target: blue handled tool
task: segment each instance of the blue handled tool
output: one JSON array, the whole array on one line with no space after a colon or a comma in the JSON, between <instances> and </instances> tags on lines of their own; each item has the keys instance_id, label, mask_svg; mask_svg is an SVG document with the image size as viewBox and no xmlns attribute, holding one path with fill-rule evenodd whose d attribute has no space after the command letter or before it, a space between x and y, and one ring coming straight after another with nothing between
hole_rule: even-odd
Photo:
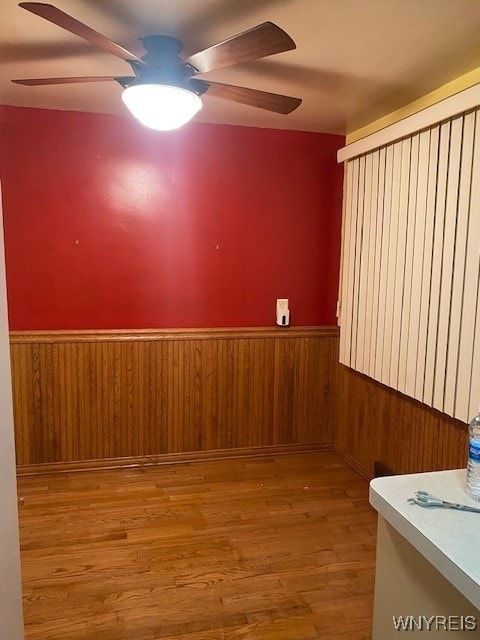
<instances>
[{"instance_id":1,"label":"blue handled tool","mask_svg":"<svg viewBox=\"0 0 480 640\"><path fill-rule=\"evenodd\" d=\"M415 492L415 497L408 499L408 502L412 504L416 504L423 507L435 507L448 508L471 512L480 513L480 508L477 508L462 504L449 502L435 496L424 490Z\"/></svg>"}]
</instances>

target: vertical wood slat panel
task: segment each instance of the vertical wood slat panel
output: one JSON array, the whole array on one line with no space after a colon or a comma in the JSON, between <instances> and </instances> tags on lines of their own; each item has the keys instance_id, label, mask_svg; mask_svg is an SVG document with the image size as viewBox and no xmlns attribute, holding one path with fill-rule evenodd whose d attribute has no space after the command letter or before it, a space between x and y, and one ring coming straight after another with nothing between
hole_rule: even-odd
<instances>
[{"instance_id":1,"label":"vertical wood slat panel","mask_svg":"<svg viewBox=\"0 0 480 640\"><path fill-rule=\"evenodd\" d=\"M368 270L369 258L371 250L370 243L370 232L372 216L371 210L372 180L372 154L368 154L364 159L364 163L362 163L359 184L359 201L364 203L361 214L362 226L359 267L358 295L357 299L357 319L355 363L355 368L361 372L365 371L364 357L365 353L366 317L368 290Z\"/></svg>"},{"instance_id":2,"label":"vertical wood slat panel","mask_svg":"<svg viewBox=\"0 0 480 640\"><path fill-rule=\"evenodd\" d=\"M379 300L377 326L376 340L375 345L375 360L374 379L381 380L383 364L383 355L386 309L386 297L388 285L388 270L389 250L390 228L390 218L392 191L393 171L393 145L386 148L385 182L383 204L382 210L378 212L383 218L379 270Z\"/></svg>"},{"instance_id":3,"label":"vertical wood slat panel","mask_svg":"<svg viewBox=\"0 0 480 640\"><path fill-rule=\"evenodd\" d=\"M358 347L360 340L358 323L360 306L364 303L360 298L360 283L362 272L362 249L364 234L365 185L365 167L366 161L365 157L361 157L359 163L357 207L355 245L355 265L353 277L353 298L351 310L352 316L351 355L352 366L357 367L358 351Z\"/></svg>"},{"instance_id":4,"label":"vertical wood slat panel","mask_svg":"<svg viewBox=\"0 0 480 640\"><path fill-rule=\"evenodd\" d=\"M461 313L461 322L459 352L459 367L457 375L457 386L455 404L455 415L461 419L474 415L480 402L480 381L478 361L480 354L480 315L478 307L480 299L480 183L480 111L475 113L475 124L471 190L470 195L470 211L467 242L463 301Z\"/></svg>"},{"instance_id":5,"label":"vertical wood slat panel","mask_svg":"<svg viewBox=\"0 0 480 640\"><path fill-rule=\"evenodd\" d=\"M459 362L460 329L462 324L466 258L466 254L470 209L470 193L472 182L472 168L475 127L475 113L469 113L464 119L462 154L460 165L456 231L453 269L452 276L451 307L448 337L444 399L443 411L450 416L456 416L455 407L455 398L457 391L457 381Z\"/></svg>"},{"instance_id":6,"label":"vertical wood slat panel","mask_svg":"<svg viewBox=\"0 0 480 640\"><path fill-rule=\"evenodd\" d=\"M338 330L334 329L290 329L285 333L272 330L246 331L234 330L200 336L179 334L167 339L147 339L125 332L122 338L94 338L82 333L66 340L54 332L38 336L12 336L11 349L17 460L19 465L105 459L279 445L332 443L333 437L334 411L333 385L338 354Z\"/></svg>"},{"instance_id":7,"label":"vertical wood slat panel","mask_svg":"<svg viewBox=\"0 0 480 640\"><path fill-rule=\"evenodd\" d=\"M411 139L404 139L401 144L401 161L398 210L398 221L396 243L395 272L393 304L393 318L390 351L390 358L389 385L397 389L400 352L400 339L402 318L406 316L403 306L406 274L405 269L409 203L409 193L411 177L411 155L412 143Z\"/></svg>"},{"instance_id":8,"label":"vertical wood slat panel","mask_svg":"<svg viewBox=\"0 0 480 640\"><path fill-rule=\"evenodd\" d=\"M350 231L349 260L344 262L341 343L350 345L350 357L345 357L342 362L455 418L467 421L480 402L480 214L476 203L480 200L478 109L349 161L358 178L358 186L346 191L345 216L344 224ZM344 325L348 326L348 335L344 336ZM386 160L382 171L382 152Z\"/></svg>"},{"instance_id":9,"label":"vertical wood slat panel","mask_svg":"<svg viewBox=\"0 0 480 640\"><path fill-rule=\"evenodd\" d=\"M392 180L391 195L389 212L390 224L389 235L387 239L388 243L385 307L385 314L384 333L382 347L382 366L379 380L387 386L390 382L391 350L393 333L394 311L394 305L396 281L396 268L400 199L402 182L401 178L402 170L402 154L403 142L398 142L393 145L393 157Z\"/></svg>"},{"instance_id":10,"label":"vertical wood slat panel","mask_svg":"<svg viewBox=\"0 0 480 640\"><path fill-rule=\"evenodd\" d=\"M469 415L472 416L479 410L480 400L480 296L480 268L478 268L476 275L477 291L474 338L472 360L471 379L469 403ZM480 215L480 209L479 205L480 199L480 168L478 162L474 164L472 191L472 202L471 219L475 228L471 228L471 235L478 242L473 248L474 255L479 252L478 235L478 226ZM480 153L479 149L480 137L480 123L477 112L476 130L477 132L475 148L475 153L477 157ZM475 282L469 282L466 288L465 297L474 296L474 288Z\"/></svg>"},{"instance_id":11,"label":"vertical wood slat panel","mask_svg":"<svg viewBox=\"0 0 480 640\"><path fill-rule=\"evenodd\" d=\"M376 151L371 154L370 181L370 189L369 240L368 247L366 292L365 301L365 317L363 367L363 372L369 375L372 365L372 328L374 316L375 298L375 270L377 258L377 246L378 210L379 175L380 169L380 152Z\"/></svg>"},{"instance_id":12,"label":"vertical wood slat panel","mask_svg":"<svg viewBox=\"0 0 480 640\"><path fill-rule=\"evenodd\" d=\"M438 160L438 167L433 236L431 276L428 309L425 367L423 385L423 392L422 399L427 405L432 406L435 375L435 367L438 337L438 325L442 270L445 218L445 204L446 200L451 123L447 122L440 127L440 142Z\"/></svg>"},{"instance_id":13,"label":"vertical wood slat panel","mask_svg":"<svg viewBox=\"0 0 480 640\"><path fill-rule=\"evenodd\" d=\"M351 188L352 182L350 169L351 163L346 162L344 169L344 175L342 201L342 213L341 236L339 285L336 313L338 326L342 326L342 309L341 307L343 295L342 293L344 285L344 275L349 272L349 252L350 244L348 240L349 236L350 221L351 217L347 211L347 205L351 207ZM339 362L345 362L345 332L343 332L339 342Z\"/></svg>"},{"instance_id":14,"label":"vertical wood slat panel","mask_svg":"<svg viewBox=\"0 0 480 640\"><path fill-rule=\"evenodd\" d=\"M463 117L456 118L451 122L450 143L450 149L448 165L447 187L445 203L445 214L443 248L441 263L441 285L440 290L435 371L432 406L440 411L444 411L444 398L449 328L451 312L459 313L460 309L451 309L452 285L458 210L458 196L463 134Z\"/></svg>"},{"instance_id":15,"label":"vertical wood slat panel","mask_svg":"<svg viewBox=\"0 0 480 640\"><path fill-rule=\"evenodd\" d=\"M431 177L429 171L430 145L431 131L425 131L419 135L419 144L416 187L417 191L416 195L413 256L413 260L411 264L411 297L407 344L406 350L405 375L404 385L400 384L398 389L415 398L416 384L417 363L420 358L419 351L419 340L422 300L422 293L425 252L425 240L427 213L427 200L428 186ZM414 225L409 225L412 230Z\"/></svg>"},{"instance_id":16,"label":"vertical wood slat panel","mask_svg":"<svg viewBox=\"0 0 480 640\"><path fill-rule=\"evenodd\" d=\"M18 345L16 358L11 360L12 388L18 390L16 396L15 400L24 410L18 416L15 423L15 436L16 444L17 464L26 464L31 454L32 448L32 439L34 435L35 423L29 420L29 416L35 416L34 408L32 405L33 399L33 395L31 387L31 357L32 345L26 344Z\"/></svg>"},{"instance_id":17,"label":"vertical wood slat panel","mask_svg":"<svg viewBox=\"0 0 480 640\"><path fill-rule=\"evenodd\" d=\"M347 197L351 197L347 203L345 211L344 226L344 237L346 244L344 264L342 270L342 279L341 324L341 345L340 350L341 358L341 362L350 367L352 360L351 346L352 328L353 304L356 242L357 203L358 199L358 183L359 161L355 160L347 164L346 174L347 178Z\"/></svg>"},{"instance_id":18,"label":"vertical wood slat panel","mask_svg":"<svg viewBox=\"0 0 480 640\"><path fill-rule=\"evenodd\" d=\"M370 339L368 348L369 352L369 366L368 375L374 377L375 373L376 359L376 345L378 329L378 320L380 311L383 307L383 300L380 300L380 281L382 250L382 245L384 218L383 214L384 208L386 168L386 151L384 147L379 152L378 183L378 189L375 201L376 230L375 241L375 257L373 271L372 296L372 311L371 318Z\"/></svg>"},{"instance_id":19,"label":"vertical wood slat panel","mask_svg":"<svg viewBox=\"0 0 480 640\"><path fill-rule=\"evenodd\" d=\"M468 432L464 424L350 369L339 365L338 377L339 415L335 438L335 449L359 471L369 478L373 477L375 460L379 460L394 472L399 474L457 468L466 466L467 454Z\"/></svg>"},{"instance_id":20,"label":"vertical wood slat panel","mask_svg":"<svg viewBox=\"0 0 480 640\"><path fill-rule=\"evenodd\" d=\"M399 314L398 355L398 367L397 371L398 379L395 387L404 392L407 379L408 349L410 338L410 324L412 303L413 273L414 255L416 235L418 231L417 224L417 194L420 146L420 135L415 135L412 139L410 160L408 193L405 217L405 253L403 293L401 303L401 310Z\"/></svg>"},{"instance_id":21,"label":"vertical wood slat panel","mask_svg":"<svg viewBox=\"0 0 480 640\"><path fill-rule=\"evenodd\" d=\"M426 209L425 220L425 234L423 250L423 264L421 276L422 283L421 287L417 363L415 377L415 392L413 397L422 402L424 398L425 374L429 321L430 297L432 276L433 246L435 229L436 205L436 190L438 171L438 161L440 150L440 127L434 127L431 132L430 143Z\"/></svg>"}]
</instances>

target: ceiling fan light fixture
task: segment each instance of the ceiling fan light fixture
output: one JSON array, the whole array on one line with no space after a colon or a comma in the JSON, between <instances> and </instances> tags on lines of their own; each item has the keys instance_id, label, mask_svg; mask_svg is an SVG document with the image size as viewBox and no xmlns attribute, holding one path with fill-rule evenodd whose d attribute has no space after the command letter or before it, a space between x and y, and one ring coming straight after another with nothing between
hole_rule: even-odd
<instances>
[{"instance_id":1,"label":"ceiling fan light fixture","mask_svg":"<svg viewBox=\"0 0 480 640\"><path fill-rule=\"evenodd\" d=\"M158 131L167 131L177 129L191 120L202 107L202 100L194 92L174 86L158 84L138 84L126 88L122 94L122 100L134 117L143 125Z\"/></svg>"}]
</instances>

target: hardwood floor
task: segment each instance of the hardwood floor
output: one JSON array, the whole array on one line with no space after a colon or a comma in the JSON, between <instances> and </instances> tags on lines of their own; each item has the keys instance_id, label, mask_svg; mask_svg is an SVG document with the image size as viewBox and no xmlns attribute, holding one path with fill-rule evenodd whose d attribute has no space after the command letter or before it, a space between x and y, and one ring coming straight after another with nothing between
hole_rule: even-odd
<instances>
[{"instance_id":1,"label":"hardwood floor","mask_svg":"<svg viewBox=\"0 0 480 640\"><path fill-rule=\"evenodd\" d=\"M79 472L19 478L19 495L26 640L231 640L310 640L361 640L370 638L373 597L376 514L368 504L368 484L331 451L290 455L104 471Z\"/></svg>"}]
</instances>

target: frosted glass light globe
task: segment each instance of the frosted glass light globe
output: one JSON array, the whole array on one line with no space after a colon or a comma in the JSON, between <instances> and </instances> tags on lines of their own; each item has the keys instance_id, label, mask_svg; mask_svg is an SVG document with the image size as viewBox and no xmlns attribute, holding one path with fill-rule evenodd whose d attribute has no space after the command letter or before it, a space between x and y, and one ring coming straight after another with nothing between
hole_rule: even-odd
<instances>
[{"instance_id":1,"label":"frosted glass light globe","mask_svg":"<svg viewBox=\"0 0 480 640\"><path fill-rule=\"evenodd\" d=\"M126 88L122 94L122 100L134 117L147 127L160 131L166 131L176 129L189 122L202 107L202 100L193 92L173 86L156 84L140 84Z\"/></svg>"}]
</instances>

